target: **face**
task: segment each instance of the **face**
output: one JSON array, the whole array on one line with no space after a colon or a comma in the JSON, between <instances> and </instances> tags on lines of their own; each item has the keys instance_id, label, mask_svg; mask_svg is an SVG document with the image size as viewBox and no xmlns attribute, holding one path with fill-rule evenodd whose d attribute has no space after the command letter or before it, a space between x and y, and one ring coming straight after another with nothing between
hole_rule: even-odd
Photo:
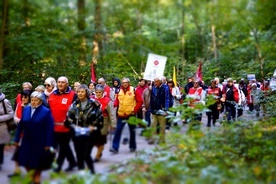
<instances>
[{"instance_id":1,"label":"face","mask_svg":"<svg viewBox=\"0 0 276 184\"><path fill-rule=\"evenodd\" d=\"M77 91L77 89L80 85L80 83L74 83L74 91Z\"/></svg>"},{"instance_id":2,"label":"face","mask_svg":"<svg viewBox=\"0 0 276 184\"><path fill-rule=\"evenodd\" d=\"M97 90L95 92L96 98L101 98L103 96L103 92L105 91Z\"/></svg>"},{"instance_id":3,"label":"face","mask_svg":"<svg viewBox=\"0 0 276 184\"><path fill-rule=\"evenodd\" d=\"M170 83L167 83L170 88L172 88L173 84L174 83L168 82Z\"/></svg>"},{"instance_id":4,"label":"face","mask_svg":"<svg viewBox=\"0 0 276 184\"><path fill-rule=\"evenodd\" d=\"M122 86L123 88L127 88L129 85L129 84L128 80L123 80L122 82Z\"/></svg>"},{"instance_id":5,"label":"face","mask_svg":"<svg viewBox=\"0 0 276 184\"><path fill-rule=\"evenodd\" d=\"M199 87L199 82L195 81L194 80L193 85L195 88Z\"/></svg>"},{"instance_id":6,"label":"face","mask_svg":"<svg viewBox=\"0 0 276 184\"><path fill-rule=\"evenodd\" d=\"M86 90L84 89L78 89L77 94L79 100L82 101L86 100L87 98Z\"/></svg>"},{"instance_id":7,"label":"face","mask_svg":"<svg viewBox=\"0 0 276 184\"><path fill-rule=\"evenodd\" d=\"M114 86L118 86L118 81L114 81L113 84Z\"/></svg>"},{"instance_id":8,"label":"face","mask_svg":"<svg viewBox=\"0 0 276 184\"><path fill-rule=\"evenodd\" d=\"M98 80L98 84L105 85L105 82L101 80Z\"/></svg>"},{"instance_id":9,"label":"face","mask_svg":"<svg viewBox=\"0 0 276 184\"><path fill-rule=\"evenodd\" d=\"M34 97L32 98L31 99L31 105L34 109L35 108L42 104L42 102L39 98L35 97Z\"/></svg>"},{"instance_id":10,"label":"face","mask_svg":"<svg viewBox=\"0 0 276 184\"><path fill-rule=\"evenodd\" d=\"M145 84L145 80L142 80L139 82L140 86L144 86Z\"/></svg>"},{"instance_id":11,"label":"face","mask_svg":"<svg viewBox=\"0 0 276 184\"><path fill-rule=\"evenodd\" d=\"M213 81L211 84L212 87L216 87L216 81Z\"/></svg>"},{"instance_id":12,"label":"face","mask_svg":"<svg viewBox=\"0 0 276 184\"><path fill-rule=\"evenodd\" d=\"M57 86L60 92L63 92L67 89L68 83L67 83L63 80L58 80Z\"/></svg>"},{"instance_id":13,"label":"face","mask_svg":"<svg viewBox=\"0 0 276 184\"><path fill-rule=\"evenodd\" d=\"M22 96L22 103L25 105L29 103L29 97L27 96Z\"/></svg>"},{"instance_id":14,"label":"face","mask_svg":"<svg viewBox=\"0 0 276 184\"><path fill-rule=\"evenodd\" d=\"M163 82L157 79L154 80L154 85L157 87L161 86L162 83Z\"/></svg>"},{"instance_id":15,"label":"face","mask_svg":"<svg viewBox=\"0 0 276 184\"><path fill-rule=\"evenodd\" d=\"M233 84L233 82L232 81L228 81L227 84L228 86L232 86Z\"/></svg>"},{"instance_id":16,"label":"face","mask_svg":"<svg viewBox=\"0 0 276 184\"><path fill-rule=\"evenodd\" d=\"M95 87L93 83L89 84L89 89L94 89Z\"/></svg>"},{"instance_id":17,"label":"face","mask_svg":"<svg viewBox=\"0 0 276 184\"><path fill-rule=\"evenodd\" d=\"M44 87L45 85L45 89L48 91L46 92L52 92L53 88L51 85L45 82Z\"/></svg>"}]
</instances>

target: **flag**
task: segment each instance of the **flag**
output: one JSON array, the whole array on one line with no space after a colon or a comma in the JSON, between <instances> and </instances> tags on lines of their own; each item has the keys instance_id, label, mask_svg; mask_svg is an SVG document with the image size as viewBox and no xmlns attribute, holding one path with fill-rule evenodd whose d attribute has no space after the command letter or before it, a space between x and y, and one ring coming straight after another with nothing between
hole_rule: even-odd
<instances>
[{"instance_id":1,"label":"flag","mask_svg":"<svg viewBox=\"0 0 276 184\"><path fill-rule=\"evenodd\" d=\"M175 86L177 86L176 72L175 66L174 65L173 72L173 81Z\"/></svg>"},{"instance_id":2,"label":"flag","mask_svg":"<svg viewBox=\"0 0 276 184\"><path fill-rule=\"evenodd\" d=\"M200 61L196 74L196 78L200 80L201 82L202 80L202 62Z\"/></svg>"},{"instance_id":3,"label":"flag","mask_svg":"<svg viewBox=\"0 0 276 184\"><path fill-rule=\"evenodd\" d=\"M94 68L95 65L93 61L91 64L90 73L91 71L91 82L96 82L96 78L95 67Z\"/></svg>"}]
</instances>

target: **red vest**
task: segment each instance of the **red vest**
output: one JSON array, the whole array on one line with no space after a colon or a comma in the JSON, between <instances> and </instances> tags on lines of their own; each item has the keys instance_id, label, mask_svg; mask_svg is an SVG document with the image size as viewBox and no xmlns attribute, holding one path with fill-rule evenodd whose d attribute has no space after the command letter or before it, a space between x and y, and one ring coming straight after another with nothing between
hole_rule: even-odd
<instances>
[{"instance_id":1,"label":"red vest","mask_svg":"<svg viewBox=\"0 0 276 184\"><path fill-rule=\"evenodd\" d=\"M108 116L107 111L106 109L109 102L110 102L110 98L109 98L105 96L101 98L93 98L96 100L101 104L101 109L104 117L107 117Z\"/></svg>"},{"instance_id":2,"label":"red vest","mask_svg":"<svg viewBox=\"0 0 276 184\"><path fill-rule=\"evenodd\" d=\"M70 106L72 103L74 98L75 92L71 90L69 93L57 94L52 93L49 98L48 102L51 110L55 125L54 127L54 131L57 132L69 132L69 128L65 127L62 123L66 120L66 116Z\"/></svg>"}]
</instances>

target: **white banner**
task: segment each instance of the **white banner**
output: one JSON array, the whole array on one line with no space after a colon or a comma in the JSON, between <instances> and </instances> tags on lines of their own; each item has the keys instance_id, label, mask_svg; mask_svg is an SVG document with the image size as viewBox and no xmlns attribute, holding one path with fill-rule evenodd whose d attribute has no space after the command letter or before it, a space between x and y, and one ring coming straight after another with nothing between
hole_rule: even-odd
<instances>
[{"instance_id":1,"label":"white banner","mask_svg":"<svg viewBox=\"0 0 276 184\"><path fill-rule=\"evenodd\" d=\"M144 75L144 79L153 81L156 77L163 76L164 74L165 67L166 63L167 57L154 54L150 53L149 53L146 67Z\"/></svg>"},{"instance_id":2,"label":"white banner","mask_svg":"<svg viewBox=\"0 0 276 184\"><path fill-rule=\"evenodd\" d=\"M249 74L248 73L247 78L249 81L255 79L256 79L255 76L255 74Z\"/></svg>"}]
</instances>

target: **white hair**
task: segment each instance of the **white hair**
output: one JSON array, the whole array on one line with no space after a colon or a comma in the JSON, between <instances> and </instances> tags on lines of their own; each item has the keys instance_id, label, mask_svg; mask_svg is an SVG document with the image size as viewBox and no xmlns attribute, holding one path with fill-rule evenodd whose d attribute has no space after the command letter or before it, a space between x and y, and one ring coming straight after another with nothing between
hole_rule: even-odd
<instances>
[{"instance_id":1,"label":"white hair","mask_svg":"<svg viewBox=\"0 0 276 184\"><path fill-rule=\"evenodd\" d=\"M43 100L43 98L42 93L38 92L39 91L35 91L31 94L30 98L37 98L41 100L42 102Z\"/></svg>"}]
</instances>

